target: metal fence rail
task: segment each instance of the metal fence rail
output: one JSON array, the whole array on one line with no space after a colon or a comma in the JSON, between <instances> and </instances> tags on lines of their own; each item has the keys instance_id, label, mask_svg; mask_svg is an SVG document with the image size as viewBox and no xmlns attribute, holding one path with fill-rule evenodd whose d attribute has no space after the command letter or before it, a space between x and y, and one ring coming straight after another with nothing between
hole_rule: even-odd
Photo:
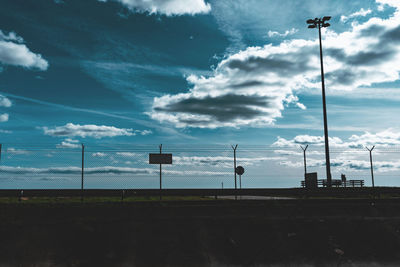
<instances>
[{"instance_id":1,"label":"metal fence rail","mask_svg":"<svg viewBox=\"0 0 400 267\"><path fill-rule=\"evenodd\" d=\"M303 152L300 147L283 147L256 145L187 145L163 144L162 153L172 154L172 164L162 166L162 181L160 181L160 165L149 164L149 153L160 153L160 145L139 145L125 144L117 145L79 144L70 139L70 143L61 145L47 144L28 145L24 144L1 144L0 161L0 189L15 189L19 190L38 189L69 189L73 190L96 189L122 189L126 190L139 189L160 190L160 184L162 189L216 189L291 188L298 187L300 181L304 179L304 171ZM346 187L359 186L370 186L370 161L369 152L362 148L338 148L332 147L331 152L333 176L338 177L344 172L351 181L346 183ZM374 151L375 155L375 185L380 186L400 186L398 175L400 171L400 148L385 148L377 147ZM309 171L324 173L324 156L323 147L311 146L307 149L307 167ZM244 175L237 175L235 167L243 166Z\"/></svg>"}]
</instances>

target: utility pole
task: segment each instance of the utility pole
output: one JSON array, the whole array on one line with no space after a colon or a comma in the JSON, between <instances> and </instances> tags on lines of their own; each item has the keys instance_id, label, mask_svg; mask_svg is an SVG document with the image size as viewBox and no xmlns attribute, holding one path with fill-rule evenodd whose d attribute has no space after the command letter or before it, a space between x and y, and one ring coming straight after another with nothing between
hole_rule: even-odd
<instances>
[{"instance_id":1,"label":"utility pole","mask_svg":"<svg viewBox=\"0 0 400 267\"><path fill-rule=\"evenodd\" d=\"M370 158L370 164L371 172L372 184L373 189L374 187L374 178L373 169L372 156L372 152L375 147L374 145L370 150L367 146L366 148L369 152Z\"/></svg>"},{"instance_id":2,"label":"utility pole","mask_svg":"<svg viewBox=\"0 0 400 267\"><path fill-rule=\"evenodd\" d=\"M235 201L237 198L237 182L236 167L236 152L238 145L237 143L235 146L231 145L232 148L234 152L234 174L235 190Z\"/></svg>"},{"instance_id":3,"label":"utility pole","mask_svg":"<svg viewBox=\"0 0 400 267\"><path fill-rule=\"evenodd\" d=\"M318 26L319 37L320 59L321 71L322 93L323 109L324 129L325 149L326 165L327 187L332 187L332 182L330 166L329 145L328 134L327 115L326 106L325 87L324 76L323 61L322 44L321 31L321 27L328 27L331 25L325 21L330 21L331 17L326 15L325 17L306 20L309 25L308 28L317 28Z\"/></svg>"},{"instance_id":4,"label":"utility pole","mask_svg":"<svg viewBox=\"0 0 400 267\"><path fill-rule=\"evenodd\" d=\"M304 178L306 178L307 171L306 162L306 151L308 147L308 145L307 145L304 147L300 145L300 147L303 151L304 163Z\"/></svg>"}]
</instances>

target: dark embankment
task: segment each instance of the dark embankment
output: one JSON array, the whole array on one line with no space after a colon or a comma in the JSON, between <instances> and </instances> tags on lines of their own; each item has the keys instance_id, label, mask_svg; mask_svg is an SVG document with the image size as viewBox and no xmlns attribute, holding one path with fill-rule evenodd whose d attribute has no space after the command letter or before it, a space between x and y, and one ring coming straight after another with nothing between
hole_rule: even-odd
<instances>
[{"instance_id":1,"label":"dark embankment","mask_svg":"<svg viewBox=\"0 0 400 267\"><path fill-rule=\"evenodd\" d=\"M60 203L56 204L32 203L16 203L0 204L0 266L271 266L300 266L304 265L361 266L400 265L400 202L396 200L378 200L373 203L369 200L290 200L268 201L213 201L114 203Z\"/></svg>"}]
</instances>

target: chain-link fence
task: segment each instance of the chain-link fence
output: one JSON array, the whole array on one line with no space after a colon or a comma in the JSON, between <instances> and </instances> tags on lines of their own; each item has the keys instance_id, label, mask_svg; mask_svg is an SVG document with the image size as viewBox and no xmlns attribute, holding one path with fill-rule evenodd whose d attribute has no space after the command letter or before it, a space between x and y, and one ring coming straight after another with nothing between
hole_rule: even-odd
<instances>
[{"instance_id":1,"label":"chain-link fence","mask_svg":"<svg viewBox=\"0 0 400 267\"><path fill-rule=\"evenodd\" d=\"M69 147L13 145L3 143L1 151L0 189L81 189L83 179L84 189L159 189L160 169L159 165L149 164L149 153L159 153L159 145L123 145L103 146L86 144L83 148L79 143ZM173 164L162 165L162 187L172 189L235 188L234 155L231 145L172 145L164 144L162 152L173 154ZM300 181L304 179L304 163L303 152L300 147L276 147L257 145L239 145L236 151L236 166L243 166L245 171L242 176L236 175L237 188L283 188L300 187ZM349 179L364 179L366 186L371 186L371 170L369 152L364 148L332 148L330 153L332 174L333 179L339 179L342 172ZM372 151L375 180L375 186L400 186L400 152L397 148L377 147ZM318 172L318 179L325 179L325 159L324 148L320 146L311 146L306 150L307 162L307 172Z\"/></svg>"}]
</instances>

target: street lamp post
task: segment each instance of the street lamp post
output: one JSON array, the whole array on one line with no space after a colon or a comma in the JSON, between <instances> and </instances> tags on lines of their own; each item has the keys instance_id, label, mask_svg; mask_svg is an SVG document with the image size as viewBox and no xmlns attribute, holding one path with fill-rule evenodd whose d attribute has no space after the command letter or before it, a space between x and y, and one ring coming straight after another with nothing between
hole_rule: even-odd
<instances>
[{"instance_id":1,"label":"street lamp post","mask_svg":"<svg viewBox=\"0 0 400 267\"><path fill-rule=\"evenodd\" d=\"M326 21L329 21L331 17L326 15L325 17L312 19L307 20L308 28L318 28L319 35L320 57L321 71L322 93L323 108L324 128L325 146L326 166L327 186L330 187L332 186L332 181L330 167L329 144L328 137L327 114L326 108L325 85L324 81L323 58L322 50L321 29L323 27L328 27L331 25Z\"/></svg>"}]
</instances>

